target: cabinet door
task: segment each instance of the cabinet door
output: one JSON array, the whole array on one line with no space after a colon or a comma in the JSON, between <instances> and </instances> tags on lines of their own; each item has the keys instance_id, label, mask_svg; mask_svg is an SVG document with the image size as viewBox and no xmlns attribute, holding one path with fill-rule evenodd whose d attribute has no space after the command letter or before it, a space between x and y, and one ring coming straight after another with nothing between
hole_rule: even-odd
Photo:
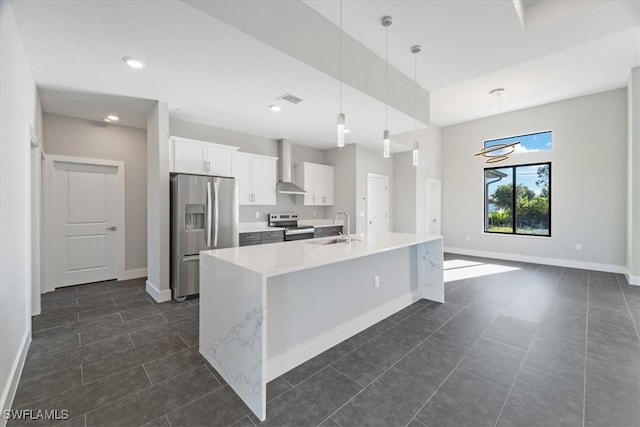
<instances>
[{"instance_id":1,"label":"cabinet door","mask_svg":"<svg viewBox=\"0 0 640 427\"><path fill-rule=\"evenodd\" d=\"M236 154L236 177L238 181L238 187L239 195L238 199L240 205L249 205L253 204L252 177L252 163L253 159L252 156L241 154Z\"/></svg>"},{"instance_id":2,"label":"cabinet door","mask_svg":"<svg viewBox=\"0 0 640 427\"><path fill-rule=\"evenodd\" d=\"M276 181L277 179L276 160L274 159L259 157L253 157L252 169L253 193L253 204L260 205L276 205Z\"/></svg>"},{"instance_id":3,"label":"cabinet door","mask_svg":"<svg viewBox=\"0 0 640 427\"><path fill-rule=\"evenodd\" d=\"M207 148L205 143L200 143L193 141L189 141L177 139L174 142L174 164L173 171L175 172L197 174L209 174L207 158Z\"/></svg>"},{"instance_id":4,"label":"cabinet door","mask_svg":"<svg viewBox=\"0 0 640 427\"><path fill-rule=\"evenodd\" d=\"M322 205L322 200L321 192L322 184L321 182L322 178L322 171L320 167L310 164L305 164L305 186L304 188L307 193L305 196L305 205Z\"/></svg>"},{"instance_id":5,"label":"cabinet door","mask_svg":"<svg viewBox=\"0 0 640 427\"><path fill-rule=\"evenodd\" d=\"M207 158L209 166L209 171L206 173L213 175L227 177L235 177L234 168L235 152L232 150L224 148L219 148L215 146L209 146L207 149Z\"/></svg>"},{"instance_id":6,"label":"cabinet door","mask_svg":"<svg viewBox=\"0 0 640 427\"><path fill-rule=\"evenodd\" d=\"M323 168L322 175L322 204L325 205L332 206L334 203L334 168Z\"/></svg>"}]
</instances>

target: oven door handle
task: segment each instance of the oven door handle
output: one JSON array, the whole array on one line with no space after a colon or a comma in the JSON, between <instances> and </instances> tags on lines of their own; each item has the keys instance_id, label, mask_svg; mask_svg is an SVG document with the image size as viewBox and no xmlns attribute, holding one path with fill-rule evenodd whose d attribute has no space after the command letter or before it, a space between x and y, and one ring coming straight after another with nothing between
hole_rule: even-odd
<instances>
[{"instance_id":1,"label":"oven door handle","mask_svg":"<svg viewBox=\"0 0 640 427\"><path fill-rule=\"evenodd\" d=\"M289 230L285 230L285 234L288 235L308 234L312 234L314 233L314 229L313 228L309 228L307 229L301 229Z\"/></svg>"}]
</instances>

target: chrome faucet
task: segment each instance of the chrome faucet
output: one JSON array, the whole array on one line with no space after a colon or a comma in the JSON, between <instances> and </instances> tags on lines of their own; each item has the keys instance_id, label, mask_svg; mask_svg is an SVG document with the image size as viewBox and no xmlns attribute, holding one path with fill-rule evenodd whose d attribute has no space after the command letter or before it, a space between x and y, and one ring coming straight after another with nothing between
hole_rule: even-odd
<instances>
[{"instance_id":1,"label":"chrome faucet","mask_svg":"<svg viewBox=\"0 0 640 427\"><path fill-rule=\"evenodd\" d=\"M334 225L337 221L337 219L340 214L342 214L345 216L347 229L346 230L346 235L342 236L345 241L349 244L351 243L350 224L350 219L349 214L343 211L338 211L340 212L337 212L334 218Z\"/></svg>"}]
</instances>

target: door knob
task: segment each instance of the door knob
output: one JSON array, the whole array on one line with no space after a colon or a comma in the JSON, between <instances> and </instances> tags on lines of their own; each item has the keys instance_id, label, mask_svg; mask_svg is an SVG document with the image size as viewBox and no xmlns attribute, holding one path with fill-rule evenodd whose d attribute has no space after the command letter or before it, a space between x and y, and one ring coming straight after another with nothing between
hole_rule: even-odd
<instances>
[{"instance_id":1,"label":"door knob","mask_svg":"<svg viewBox=\"0 0 640 427\"><path fill-rule=\"evenodd\" d=\"M105 228L110 231L114 231L118 228L115 226L112 226Z\"/></svg>"}]
</instances>

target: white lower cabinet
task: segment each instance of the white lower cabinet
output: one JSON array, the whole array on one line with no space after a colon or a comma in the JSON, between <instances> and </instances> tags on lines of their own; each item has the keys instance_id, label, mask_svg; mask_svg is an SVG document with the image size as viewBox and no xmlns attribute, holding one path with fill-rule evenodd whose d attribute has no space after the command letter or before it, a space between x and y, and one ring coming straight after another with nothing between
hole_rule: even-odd
<instances>
[{"instance_id":1,"label":"white lower cabinet","mask_svg":"<svg viewBox=\"0 0 640 427\"><path fill-rule=\"evenodd\" d=\"M231 177L235 177L235 154L239 147L225 145L179 137L172 136L170 139L170 172Z\"/></svg>"},{"instance_id":2,"label":"white lower cabinet","mask_svg":"<svg viewBox=\"0 0 640 427\"><path fill-rule=\"evenodd\" d=\"M236 166L239 194L239 205L276 205L277 157L272 157L238 152L236 155Z\"/></svg>"},{"instance_id":3,"label":"white lower cabinet","mask_svg":"<svg viewBox=\"0 0 640 427\"><path fill-rule=\"evenodd\" d=\"M305 190L304 199L304 205L317 206L330 206L334 204L334 167L326 165L305 162L296 166L296 184Z\"/></svg>"}]
</instances>

